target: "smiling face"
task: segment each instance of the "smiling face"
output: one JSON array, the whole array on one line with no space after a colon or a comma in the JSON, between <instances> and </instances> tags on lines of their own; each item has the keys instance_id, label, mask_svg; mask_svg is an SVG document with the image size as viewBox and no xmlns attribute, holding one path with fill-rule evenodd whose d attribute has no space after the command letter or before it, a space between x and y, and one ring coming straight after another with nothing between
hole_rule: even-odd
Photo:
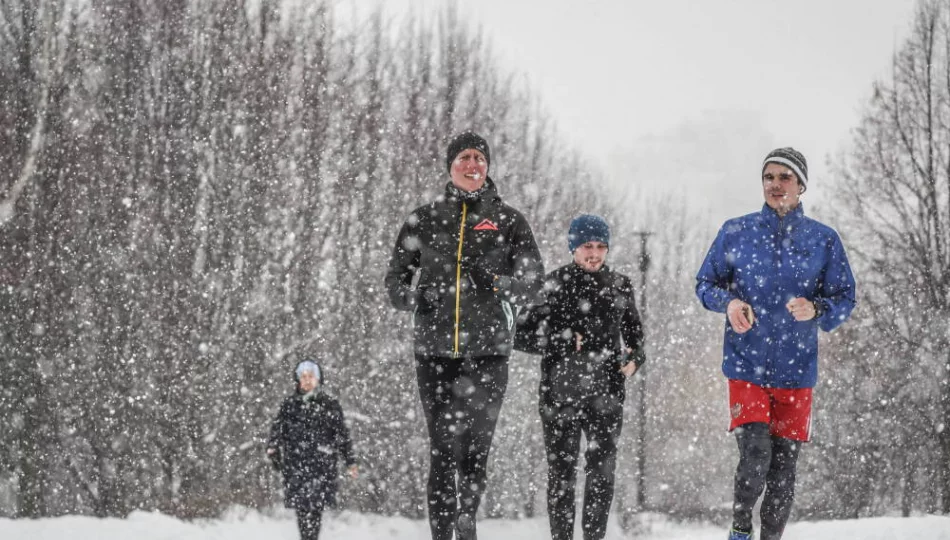
<instances>
[{"instance_id":1,"label":"smiling face","mask_svg":"<svg viewBox=\"0 0 950 540\"><path fill-rule=\"evenodd\" d=\"M462 191L473 192L481 188L484 184L487 177L488 164L487 160L480 150L472 149L465 149L456 156L451 165L450 173L453 185Z\"/></svg>"},{"instance_id":2,"label":"smiling face","mask_svg":"<svg viewBox=\"0 0 950 540\"><path fill-rule=\"evenodd\" d=\"M596 241L592 241L579 245L574 252L574 261L586 271L591 272L599 271L604 265L608 251L608 245L602 242Z\"/></svg>"},{"instance_id":3,"label":"smiling face","mask_svg":"<svg viewBox=\"0 0 950 540\"><path fill-rule=\"evenodd\" d=\"M779 216L783 216L798 206L800 201L801 187L798 178L790 168L777 163L768 163L762 174L763 193L767 205L776 211Z\"/></svg>"}]
</instances>

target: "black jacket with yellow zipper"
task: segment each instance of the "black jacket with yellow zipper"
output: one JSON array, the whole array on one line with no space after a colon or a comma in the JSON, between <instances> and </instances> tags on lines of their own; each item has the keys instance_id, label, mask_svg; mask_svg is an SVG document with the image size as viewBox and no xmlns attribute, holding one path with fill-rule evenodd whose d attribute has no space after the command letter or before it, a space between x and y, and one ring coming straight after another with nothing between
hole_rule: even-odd
<instances>
[{"instance_id":1,"label":"black jacket with yellow zipper","mask_svg":"<svg viewBox=\"0 0 950 540\"><path fill-rule=\"evenodd\" d=\"M515 306L526 306L533 302L541 291L544 275L542 259L530 227L522 214L502 201L490 177L478 192L468 193L458 190L449 182L441 198L413 211L401 229L395 244L385 281L391 302L398 309L413 312L415 354L444 357L468 357L511 354L515 320Z\"/></svg>"}]
</instances>

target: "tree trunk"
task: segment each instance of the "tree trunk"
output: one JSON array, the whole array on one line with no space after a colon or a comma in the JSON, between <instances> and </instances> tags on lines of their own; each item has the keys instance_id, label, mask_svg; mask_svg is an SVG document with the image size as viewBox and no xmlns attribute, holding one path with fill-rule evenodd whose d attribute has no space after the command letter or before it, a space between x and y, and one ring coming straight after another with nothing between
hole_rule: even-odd
<instances>
[{"instance_id":1,"label":"tree trunk","mask_svg":"<svg viewBox=\"0 0 950 540\"><path fill-rule=\"evenodd\" d=\"M917 474L916 467L910 466L910 463L905 463L904 474L903 488L901 499L901 511L903 517L909 517L913 509L913 505L917 490L916 475Z\"/></svg>"},{"instance_id":2,"label":"tree trunk","mask_svg":"<svg viewBox=\"0 0 950 540\"><path fill-rule=\"evenodd\" d=\"M46 495L49 478L48 453L50 449L47 444L50 417L48 400L43 382L34 364L25 368L20 375L28 380L23 381L23 426L19 443L20 449L18 488L18 502L17 517L26 518L39 518L48 515Z\"/></svg>"},{"instance_id":3,"label":"tree trunk","mask_svg":"<svg viewBox=\"0 0 950 540\"><path fill-rule=\"evenodd\" d=\"M945 379L942 386L940 431L938 435L941 459L939 466L939 474L941 489L941 512L945 515L950 514L950 380ZM947 358L945 362L945 376L950 377L950 344L945 343L942 350L946 352Z\"/></svg>"}]
</instances>

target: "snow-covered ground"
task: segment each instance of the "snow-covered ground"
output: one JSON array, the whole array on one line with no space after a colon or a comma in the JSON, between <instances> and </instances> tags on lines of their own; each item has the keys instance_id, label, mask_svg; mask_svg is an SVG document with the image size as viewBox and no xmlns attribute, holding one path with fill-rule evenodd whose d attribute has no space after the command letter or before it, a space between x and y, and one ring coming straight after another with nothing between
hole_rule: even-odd
<instances>
[{"instance_id":1,"label":"snow-covered ground","mask_svg":"<svg viewBox=\"0 0 950 540\"><path fill-rule=\"evenodd\" d=\"M148 513L134 513L127 519L101 519L73 516L34 520L0 519L0 539L11 540L294 540L298 538L295 523L289 514L271 518L252 512L235 512L224 519L194 523L184 522L164 515ZM793 523L786 532L785 540L950 540L950 517L923 516L908 518L890 517L843 521ZM426 524L421 521L344 512L330 514L321 537L330 540L425 540L429 538ZM542 519L526 520L487 520L479 523L479 536L488 540L543 540L549 538L546 521ZM656 518L647 533L634 537L640 540L724 540L726 533L723 527L675 524ZM622 540L626 538L612 525L607 540Z\"/></svg>"}]
</instances>

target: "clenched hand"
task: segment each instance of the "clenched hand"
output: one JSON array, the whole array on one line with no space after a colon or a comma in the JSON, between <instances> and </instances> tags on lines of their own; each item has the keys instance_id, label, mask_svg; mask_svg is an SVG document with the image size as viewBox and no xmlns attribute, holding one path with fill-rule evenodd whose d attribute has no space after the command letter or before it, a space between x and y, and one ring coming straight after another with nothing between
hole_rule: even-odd
<instances>
[{"instance_id":1,"label":"clenched hand","mask_svg":"<svg viewBox=\"0 0 950 540\"><path fill-rule=\"evenodd\" d=\"M810 320L816 316L816 307L813 302L805 298L797 297L789 301L786 305L786 307L795 320L800 322Z\"/></svg>"},{"instance_id":2,"label":"clenched hand","mask_svg":"<svg viewBox=\"0 0 950 540\"><path fill-rule=\"evenodd\" d=\"M750 330L754 323L754 313L750 305L738 299L734 299L727 305L727 317L733 330L738 334L742 334Z\"/></svg>"}]
</instances>

